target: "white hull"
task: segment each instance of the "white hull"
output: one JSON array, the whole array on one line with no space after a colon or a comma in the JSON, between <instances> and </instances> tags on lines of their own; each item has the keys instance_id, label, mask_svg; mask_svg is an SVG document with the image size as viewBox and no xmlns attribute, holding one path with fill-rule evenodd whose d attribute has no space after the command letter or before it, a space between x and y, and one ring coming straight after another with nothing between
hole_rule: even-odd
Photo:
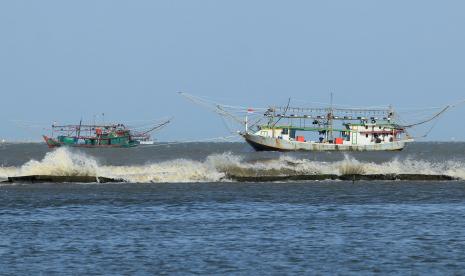
<instances>
[{"instance_id":1,"label":"white hull","mask_svg":"<svg viewBox=\"0 0 465 276\"><path fill-rule=\"evenodd\" d=\"M153 145L154 143L154 141L139 141L140 145Z\"/></svg>"},{"instance_id":2,"label":"white hull","mask_svg":"<svg viewBox=\"0 0 465 276\"><path fill-rule=\"evenodd\" d=\"M405 140L390 142L386 142L375 144L364 145L350 144L335 144L311 142L303 142L293 141L270 137L264 137L256 134L244 133L246 134L241 134L250 145L257 151L401 151L405 146L406 142L411 142L411 140Z\"/></svg>"}]
</instances>

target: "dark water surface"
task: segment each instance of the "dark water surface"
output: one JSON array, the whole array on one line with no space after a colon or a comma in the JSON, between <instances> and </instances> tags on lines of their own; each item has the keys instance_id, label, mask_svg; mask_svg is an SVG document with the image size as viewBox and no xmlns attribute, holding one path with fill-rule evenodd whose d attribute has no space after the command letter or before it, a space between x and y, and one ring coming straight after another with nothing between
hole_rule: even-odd
<instances>
[{"instance_id":1,"label":"dark water surface","mask_svg":"<svg viewBox=\"0 0 465 276\"><path fill-rule=\"evenodd\" d=\"M286 153L274 152L255 152L251 147L244 143L199 143L157 144L153 146L141 146L133 148L107 149L82 149L70 148L70 152L79 152L93 157L103 165L141 165L153 162L161 162L176 159L185 159L201 161L214 154L230 153L253 161L260 160L276 159L282 156L287 156L295 158L303 158L314 161L336 161L344 159L347 155L361 161L384 162L396 159L412 159L432 162L465 161L465 142L419 142L407 144L405 150L398 152L354 152L350 153L338 152L290 152ZM20 166L32 159L39 160L52 150L48 149L44 143L9 144L0 144L0 166Z\"/></svg>"},{"instance_id":2,"label":"dark water surface","mask_svg":"<svg viewBox=\"0 0 465 276\"><path fill-rule=\"evenodd\" d=\"M261 173L270 166L281 173L289 171L289 164L281 171L282 155L277 153L253 153L244 144L176 145L169 150L155 147L120 153L116 151L85 151L86 159L97 160L96 167L107 166L104 172L121 170L120 166L133 166L126 170L144 169L144 173L155 174L152 170L177 168L176 175L185 182L98 184L0 184L0 275L59 274L257 274L455 274L465 274L465 182L344 182L340 181L273 183L248 183L191 181L185 167L191 165L195 169L221 169L210 164L222 158L207 162L208 156L229 152L228 160L240 156L239 160L220 167L247 166ZM357 165L392 170L393 164L427 171L438 166L459 175L464 171L465 147L459 143L421 143L413 145L401 153L370 153L349 155ZM22 166L32 159L41 160L48 151L43 145L10 145L0 149L0 158L4 167L13 166L13 170L25 170ZM307 166L330 167L348 157L342 154L297 154L284 155ZM73 160L78 152L65 152L34 165L34 169L66 173L61 158ZM12 173L5 167L3 174Z\"/></svg>"},{"instance_id":3,"label":"dark water surface","mask_svg":"<svg viewBox=\"0 0 465 276\"><path fill-rule=\"evenodd\" d=\"M316 183L192 183L176 184L54 184L5 186L0 188L0 270L2 274L68 273L83 274L184 273L212 274L229 273L255 274L314 273L389 273L448 274L465 272L465 187L463 182L439 183L373 183L320 182Z\"/></svg>"}]
</instances>

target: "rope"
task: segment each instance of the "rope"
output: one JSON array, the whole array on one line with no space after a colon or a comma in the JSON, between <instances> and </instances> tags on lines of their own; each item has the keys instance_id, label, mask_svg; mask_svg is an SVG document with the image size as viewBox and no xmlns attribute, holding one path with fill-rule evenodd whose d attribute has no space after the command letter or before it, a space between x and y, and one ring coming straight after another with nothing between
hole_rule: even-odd
<instances>
[{"instance_id":1,"label":"rope","mask_svg":"<svg viewBox=\"0 0 465 276\"><path fill-rule=\"evenodd\" d=\"M189 143L209 142L218 141L222 140L225 141L230 142L231 138L236 138L239 136L235 135L230 135L232 136L226 136L211 138L202 139L198 140L189 140L173 142L169 142L150 145L141 145L144 147L157 147L175 145Z\"/></svg>"},{"instance_id":2,"label":"rope","mask_svg":"<svg viewBox=\"0 0 465 276\"><path fill-rule=\"evenodd\" d=\"M431 121L432 121L437 118L448 110L452 106L447 106L438 113L432 117L426 120L416 123L404 126L402 127L406 128L409 128L423 124L427 123Z\"/></svg>"},{"instance_id":3,"label":"rope","mask_svg":"<svg viewBox=\"0 0 465 276\"><path fill-rule=\"evenodd\" d=\"M215 110L219 107L238 110L244 112L245 112L250 108L254 109L255 110L261 110L265 111L269 108L257 107L251 107L227 105L225 105L215 101L207 99L204 97L200 97L196 96L183 92L178 92L180 95L197 104L205 106L208 108Z\"/></svg>"},{"instance_id":4,"label":"rope","mask_svg":"<svg viewBox=\"0 0 465 276\"><path fill-rule=\"evenodd\" d=\"M223 125L228 131L231 135L232 134L235 133L235 132L231 130L231 129L227 123L225 118L223 116L219 116L221 117L221 121Z\"/></svg>"},{"instance_id":5,"label":"rope","mask_svg":"<svg viewBox=\"0 0 465 276\"><path fill-rule=\"evenodd\" d=\"M289 97L288 102L283 114L285 115L289 109L289 104L290 106L291 97L290 99ZM274 128L279 121L280 121L282 117L281 117L273 124L272 128Z\"/></svg>"},{"instance_id":6,"label":"rope","mask_svg":"<svg viewBox=\"0 0 465 276\"><path fill-rule=\"evenodd\" d=\"M460 105L465 104L465 100L464 100L448 105L445 107L439 112L432 117L428 119L414 124L404 126L402 127L409 128L427 123L432 121L435 120L431 127L430 129L426 131L423 135L416 137L412 137L415 138L425 138L430 134L437 124L439 120L436 120L437 119L448 110L459 106Z\"/></svg>"}]
</instances>

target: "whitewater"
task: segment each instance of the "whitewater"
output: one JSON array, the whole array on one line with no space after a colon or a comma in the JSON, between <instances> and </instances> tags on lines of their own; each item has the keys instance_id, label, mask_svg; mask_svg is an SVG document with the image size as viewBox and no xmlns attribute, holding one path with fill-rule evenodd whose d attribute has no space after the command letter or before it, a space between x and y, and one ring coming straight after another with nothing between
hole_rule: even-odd
<instances>
[{"instance_id":1,"label":"whitewater","mask_svg":"<svg viewBox=\"0 0 465 276\"><path fill-rule=\"evenodd\" d=\"M220 153L208 153L202 158L173 158L169 160L149 161L142 164L109 165L88 153L63 148L47 152L41 159L32 159L19 166L9 166L1 165L0 170L0 179L4 179L14 176L37 175L70 176L93 176L119 179L133 183L205 182L223 182L231 181L227 175L246 177L307 175L330 174L340 175L351 174L412 174L445 175L460 179L465 180L465 161L456 158L448 160L424 160L413 157L405 156L401 159L398 154L382 162L360 160L350 154L345 154L338 161L313 160L301 155L276 154L271 157L263 158L249 158L251 153L247 155L227 151Z\"/></svg>"}]
</instances>

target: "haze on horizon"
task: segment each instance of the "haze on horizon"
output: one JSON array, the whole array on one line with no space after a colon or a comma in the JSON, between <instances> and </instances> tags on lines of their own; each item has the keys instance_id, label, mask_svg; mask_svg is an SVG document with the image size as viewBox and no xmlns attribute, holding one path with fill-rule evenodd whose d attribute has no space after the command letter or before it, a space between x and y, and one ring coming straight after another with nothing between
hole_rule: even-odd
<instances>
[{"instance_id":1,"label":"haze on horizon","mask_svg":"<svg viewBox=\"0 0 465 276\"><path fill-rule=\"evenodd\" d=\"M294 102L329 102L329 94L333 91L336 104L355 106L393 106L400 109L444 106L465 98L465 22L463 1L342 1L206 1L121 1L117 0L83 1L18 1L0 1L0 98L3 105L0 109L0 139L38 141L52 122L77 124L81 118L89 123L104 112L106 121L128 122L173 117L173 123L156 135L159 140L191 140L230 135L218 116L180 97L177 92L181 91L234 105L249 106L264 106L286 103L290 96ZM464 122L465 110L463 106L449 112L442 117L426 140L465 141Z\"/></svg>"}]
</instances>

